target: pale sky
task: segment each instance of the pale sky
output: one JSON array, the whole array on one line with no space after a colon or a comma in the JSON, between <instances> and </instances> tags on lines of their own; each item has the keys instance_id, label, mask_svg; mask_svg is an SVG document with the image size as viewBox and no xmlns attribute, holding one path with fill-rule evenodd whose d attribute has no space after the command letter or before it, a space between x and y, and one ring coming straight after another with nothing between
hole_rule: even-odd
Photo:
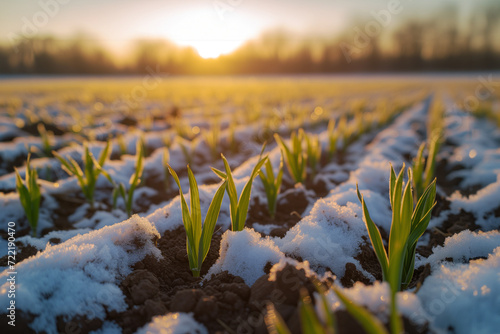
<instances>
[{"instance_id":1,"label":"pale sky","mask_svg":"<svg viewBox=\"0 0 500 334\"><path fill-rule=\"evenodd\" d=\"M96 38L104 45L118 52L125 49L131 40L139 38L163 38L168 39L180 45L190 45L201 51L207 46L216 44L217 53L229 53L249 39L258 37L263 31L278 27L285 28L301 35L312 33L332 34L356 20L370 19L370 12L387 9L388 1L374 0L310 0L306 1L292 0L102 0L0 0L0 41L8 41L14 34L21 36L34 27L37 34L50 34L60 38L66 38L78 32L85 32ZM401 0L402 12L395 17L394 22L404 18L416 16L424 17L449 4L458 4L461 16L466 17L472 6L479 6L495 0L468 1L464 0L421 0Z\"/></svg>"}]
</instances>

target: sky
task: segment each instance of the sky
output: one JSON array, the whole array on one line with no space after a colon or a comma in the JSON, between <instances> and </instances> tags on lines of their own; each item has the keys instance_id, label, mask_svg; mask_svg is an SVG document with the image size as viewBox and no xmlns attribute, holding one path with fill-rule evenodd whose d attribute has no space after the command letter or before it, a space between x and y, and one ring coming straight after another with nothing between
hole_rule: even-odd
<instances>
[{"instance_id":1,"label":"sky","mask_svg":"<svg viewBox=\"0 0 500 334\"><path fill-rule=\"evenodd\" d=\"M372 13L387 9L389 1L377 0L196 0L0 0L0 41L9 41L16 37L36 34L40 35L49 34L66 39L79 32L84 32L118 54L126 52L132 40L142 38L160 38L167 39L179 45L194 47L202 57L216 57L221 54L230 53L247 41L256 38L265 31L275 28L283 28L297 33L297 36L334 33L357 22L372 19ZM401 12L394 16L396 21L404 18L427 15L449 4L457 4L464 22L472 7L498 0L420 0L400 0Z\"/></svg>"}]
</instances>

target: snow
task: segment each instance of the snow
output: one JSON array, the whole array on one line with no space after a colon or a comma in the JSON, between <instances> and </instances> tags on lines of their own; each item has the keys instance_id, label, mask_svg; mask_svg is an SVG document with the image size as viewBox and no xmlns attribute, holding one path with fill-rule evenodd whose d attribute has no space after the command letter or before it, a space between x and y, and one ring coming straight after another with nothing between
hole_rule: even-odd
<instances>
[{"instance_id":1,"label":"snow","mask_svg":"<svg viewBox=\"0 0 500 334\"><path fill-rule=\"evenodd\" d=\"M93 214L91 218L84 218L72 225L76 228L90 228L99 229L105 226L113 225L122 221L126 219L127 217L126 213L120 210L112 210L111 212L107 211L98 211Z\"/></svg>"},{"instance_id":2,"label":"snow","mask_svg":"<svg viewBox=\"0 0 500 334\"><path fill-rule=\"evenodd\" d=\"M284 269L288 265L292 265L298 270L303 270L307 278L308 277L314 277L323 280L329 278L333 281L336 277L329 272L327 272L321 276L311 269L308 261L299 262L299 261L289 258L282 258L279 262L272 266L269 273L269 281L276 281L277 277L277 273Z\"/></svg>"},{"instance_id":3,"label":"snow","mask_svg":"<svg viewBox=\"0 0 500 334\"><path fill-rule=\"evenodd\" d=\"M261 238L260 234L252 229L246 228L240 232L226 231L222 236L219 257L215 264L209 270L205 278L209 278L213 275L227 270L231 274L242 277L246 284L250 286L260 277L265 274L264 268L268 262L275 264L285 257L283 254L269 237Z\"/></svg>"},{"instance_id":4,"label":"snow","mask_svg":"<svg viewBox=\"0 0 500 334\"><path fill-rule=\"evenodd\" d=\"M252 226L252 228L256 231L264 234L269 235L270 233L273 229L281 227L280 225L274 224L265 224L254 223Z\"/></svg>"},{"instance_id":5,"label":"snow","mask_svg":"<svg viewBox=\"0 0 500 334\"><path fill-rule=\"evenodd\" d=\"M122 311L126 309L124 297L118 285L121 280L132 271L131 266L149 254L160 257L160 252L155 246L153 240L161 236L147 219L134 216L127 221L74 237L64 243L54 246L47 245L44 251L17 264L16 270L23 275L17 275L16 305L19 309L34 316L31 326L34 330L56 333L56 316L63 316L67 321L77 315L87 315L88 319L97 318L104 319L106 313L104 309ZM0 303L4 311L9 301L7 297L8 284L4 283L0 288ZM0 279L5 282L9 272L3 271L0 275Z\"/></svg>"},{"instance_id":6,"label":"snow","mask_svg":"<svg viewBox=\"0 0 500 334\"><path fill-rule=\"evenodd\" d=\"M448 177L451 180L458 177L462 178L460 185L463 188L476 185L485 186L496 181L500 170L500 132L496 126L488 120L475 118L469 113L457 109L452 106L450 106L445 121L446 138L457 146L448 158L449 166L463 166L467 169L460 169L449 174Z\"/></svg>"},{"instance_id":7,"label":"snow","mask_svg":"<svg viewBox=\"0 0 500 334\"><path fill-rule=\"evenodd\" d=\"M433 254L423 261L416 261L416 267L429 263L435 268L439 267L442 261L448 258L453 259L453 262L464 262L479 257L486 257L493 252L496 247L500 246L500 231L478 232L472 232L468 230L464 230L464 231L446 238L444 246L438 246L433 249Z\"/></svg>"},{"instance_id":8,"label":"snow","mask_svg":"<svg viewBox=\"0 0 500 334\"><path fill-rule=\"evenodd\" d=\"M92 206L88 203L84 203L78 207L74 212L75 213L71 214L68 218L68 221L72 223L78 222L84 219L84 218L87 213L87 212L91 207ZM86 226L81 226L84 227Z\"/></svg>"},{"instance_id":9,"label":"snow","mask_svg":"<svg viewBox=\"0 0 500 334\"><path fill-rule=\"evenodd\" d=\"M462 209L473 213L476 219L476 224L479 225L485 229L495 229L500 227L500 217L495 217L492 213L492 211L500 207L500 173L499 171L496 182L490 184L480 190L475 194L468 197L461 196L459 192L455 192L451 197L451 211L457 213Z\"/></svg>"},{"instance_id":10,"label":"snow","mask_svg":"<svg viewBox=\"0 0 500 334\"><path fill-rule=\"evenodd\" d=\"M52 231L40 238L35 238L29 235L18 238L16 240L17 245L21 244L30 245L40 250L44 250L46 248L47 244L51 245L51 239L60 239L59 243L65 242L65 241L70 239L78 235L82 235L87 233L91 231L90 229L74 229L76 230L60 231Z\"/></svg>"},{"instance_id":11,"label":"snow","mask_svg":"<svg viewBox=\"0 0 500 334\"><path fill-rule=\"evenodd\" d=\"M376 281L373 285L367 286L357 281L352 288L345 288L339 287L342 292L351 300L357 304L365 307L375 315L383 322L388 322L390 314L390 288L388 283ZM397 294L397 303L399 312L403 315L413 320L416 325L423 325L426 321L426 314L422 307L418 298L411 292L404 291ZM326 296L332 311L343 310L345 309L344 305L338 298L334 291L330 289ZM412 316L414 314L420 314L424 317L419 318Z\"/></svg>"},{"instance_id":12,"label":"snow","mask_svg":"<svg viewBox=\"0 0 500 334\"><path fill-rule=\"evenodd\" d=\"M7 162L11 162L21 157L26 158L28 154L30 147L41 149L42 145L40 137L20 137L14 138L14 140L10 142L6 142L2 143L2 150L0 150L0 166ZM6 171L5 171L3 167L0 167L0 174L4 175Z\"/></svg>"},{"instance_id":13,"label":"snow","mask_svg":"<svg viewBox=\"0 0 500 334\"><path fill-rule=\"evenodd\" d=\"M349 202L346 206L340 206L331 198L317 200L310 214L304 218L296 225L288 231L284 238L275 240L281 251L287 254L298 256L308 261L315 270L322 268L330 268L337 276L343 277L346 262L358 263L354 258L358 252L358 248L363 241L362 236L367 236L366 229L362 220L361 206ZM364 270L359 266L359 270Z\"/></svg>"},{"instance_id":14,"label":"snow","mask_svg":"<svg viewBox=\"0 0 500 334\"><path fill-rule=\"evenodd\" d=\"M427 277L417 295L421 302L424 309L429 315L431 322L431 329L446 331L452 328L456 334L477 333L496 333L500 327L500 297L500 275L500 246L486 259L474 260L467 264L443 263L433 271L432 275ZM421 317L421 314L415 313L414 318Z\"/></svg>"},{"instance_id":15,"label":"snow","mask_svg":"<svg viewBox=\"0 0 500 334\"><path fill-rule=\"evenodd\" d=\"M208 334L208 332L204 326L195 321L191 315L184 313L170 313L164 316L157 316L153 318L151 322L142 328L137 331L136 334Z\"/></svg>"}]
</instances>

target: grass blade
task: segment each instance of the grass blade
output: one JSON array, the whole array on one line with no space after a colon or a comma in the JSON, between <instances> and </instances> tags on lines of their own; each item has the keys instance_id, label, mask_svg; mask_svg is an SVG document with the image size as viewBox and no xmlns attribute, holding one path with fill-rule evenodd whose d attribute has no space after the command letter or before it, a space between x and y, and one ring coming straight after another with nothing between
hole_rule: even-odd
<instances>
[{"instance_id":1,"label":"grass blade","mask_svg":"<svg viewBox=\"0 0 500 334\"><path fill-rule=\"evenodd\" d=\"M200 239L201 235L202 226L200 201L197 181L196 180L189 166L187 167L190 189L190 203L191 219L193 231L194 239L195 241ZM198 250L198 244L195 245L196 250ZM195 252L198 253L198 251Z\"/></svg>"},{"instance_id":2,"label":"grass blade","mask_svg":"<svg viewBox=\"0 0 500 334\"><path fill-rule=\"evenodd\" d=\"M178 186L180 195L183 221L186 232L187 240L187 251L191 269L198 268L197 257L193 255L196 254L196 249L195 245L199 243L195 241L193 227L190 212L183 194L179 179L176 173L169 164L166 165L175 181Z\"/></svg>"},{"instance_id":3,"label":"grass blade","mask_svg":"<svg viewBox=\"0 0 500 334\"><path fill-rule=\"evenodd\" d=\"M384 280L388 279L388 273L389 265L387 253L384 247L382 238L380 232L378 228L372 220L365 202L357 186L357 193L362 205L363 213L363 219L365 223L370 239L373 248L381 266Z\"/></svg>"},{"instance_id":4,"label":"grass blade","mask_svg":"<svg viewBox=\"0 0 500 334\"><path fill-rule=\"evenodd\" d=\"M394 244L399 240L402 234L402 229L400 224L401 212L401 204L402 198L401 198L403 182L403 177L405 165L404 167L404 163L402 168L394 182L394 187L392 197L393 198L392 205L392 222L390 232L389 242L388 249L389 263L392 256L392 250L395 246ZM393 181L391 171L391 186Z\"/></svg>"},{"instance_id":5,"label":"grass blade","mask_svg":"<svg viewBox=\"0 0 500 334\"><path fill-rule=\"evenodd\" d=\"M272 303L267 304L267 311L265 319L266 324L267 328L269 334L291 334L291 333L287 326L285 322L280 315L276 310Z\"/></svg>"},{"instance_id":6,"label":"grass blade","mask_svg":"<svg viewBox=\"0 0 500 334\"><path fill-rule=\"evenodd\" d=\"M307 291L308 290L301 290L301 301L299 305L299 311L301 323L302 333L306 334L310 334L323 333L325 332L320 320L318 318L314 309L312 305L311 299Z\"/></svg>"},{"instance_id":7,"label":"grass blade","mask_svg":"<svg viewBox=\"0 0 500 334\"><path fill-rule=\"evenodd\" d=\"M215 194L210 205L204 222L200 240L199 253L198 263L200 266L201 271L201 265L204 261L207 255L210 248L211 241L216 224L220 211L225 191L227 181L224 181L218 189Z\"/></svg>"},{"instance_id":8,"label":"grass blade","mask_svg":"<svg viewBox=\"0 0 500 334\"><path fill-rule=\"evenodd\" d=\"M355 304L338 288L334 286L333 289L338 298L341 300L346 309L359 323L367 333L372 334L389 334L389 333L380 320L369 312L364 308L360 306Z\"/></svg>"},{"instance_id":9,"label":"grass blade","mask_svg":"<svg viewBox=\"0 0 500 334\"><path fill-rule=\"evenodd\" d=\"M237 207L238 209L237 194L236 187L232 175L230 167L224 155L221 155L223 160L226 172L226 176L228 181L226 187L230 201L230 212L232 225L232 230L234 231L236 230L234 225L237 221Z\"/></svg>"},{"instance_id":10,"label":"grass blade","mask_svg":"<svg viewBox=\"0 0 500 334\"><path fill-rule=\"evenodd\" d=\"M237 215L237 227L236 231L240 231L243 230L248 211L250 200L252 185L253 181L258 174L259 170L260 170L267 159L267 155L266 157L260 159L256 165L255 165L249 180L247 182L241 194L238 202Z\"/></svg>"}]
</instances>

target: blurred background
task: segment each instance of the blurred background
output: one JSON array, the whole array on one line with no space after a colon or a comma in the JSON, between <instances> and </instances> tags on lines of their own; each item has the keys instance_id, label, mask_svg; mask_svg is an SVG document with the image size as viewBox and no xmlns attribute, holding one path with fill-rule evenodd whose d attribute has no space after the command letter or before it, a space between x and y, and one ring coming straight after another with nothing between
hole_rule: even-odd
<instances>
[{"instance_id":1,"label":"blurred background","mask_svg":"<svg viewBox=\"0 0 500 334\"><path fill-rule=\"evenodd\" d=\"M11 1L1 0L0 5L0 74L136 74L153 72L172 75L237 74L279 74L318 73L474 71L500 69L500 0L413 1L409 0L329 0L273 0L187 0L183 1L157 0L134 1L128 0L21 0Z\"/></svg>"}]
</instances>

